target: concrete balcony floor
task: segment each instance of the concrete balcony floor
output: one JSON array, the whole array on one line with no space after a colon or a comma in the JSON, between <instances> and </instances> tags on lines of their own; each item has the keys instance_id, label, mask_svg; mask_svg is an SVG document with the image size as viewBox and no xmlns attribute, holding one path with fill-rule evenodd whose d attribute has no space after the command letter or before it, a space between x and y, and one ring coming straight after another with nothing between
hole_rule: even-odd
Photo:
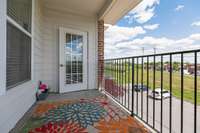
<instances>
[{"instance_id":1,"label":"concrete balcony floor","mask_svg":"<svg viewBox=\"0 0 200 133\"><path fill-rule=\"evenodd\" d=\"M72 92L63 94L50 94L46 100L37 102L32 107L16 125L11 132L12 133L72 133L100 133L98 132L105 133L144 133L149 132L144 126L131 116L127 113L120 107L107 97L97 90L89 90L87 91Z\"/></svg>"}]
</instances>

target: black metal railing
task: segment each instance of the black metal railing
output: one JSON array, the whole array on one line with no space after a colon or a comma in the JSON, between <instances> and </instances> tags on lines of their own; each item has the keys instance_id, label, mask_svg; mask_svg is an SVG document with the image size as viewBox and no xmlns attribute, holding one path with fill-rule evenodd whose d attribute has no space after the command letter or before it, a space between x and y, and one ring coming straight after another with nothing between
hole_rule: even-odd
<instances>
[{"instance_id":1,"label":"black metal railing","mask_svg":"<svg viewBox=\"0 0 200 133\"><path fill-rule=\"evenodd\" d=\"M104 83L102 84L105 92L111 96L120 104L130 112L132 116L137 117L153 129L158 132L173 132L178 133L189 132L193 132L195 133L200 132L200 122L196 122L200 120L200 110L198 110L200 103L200 84L197 83L200 79L200 50L193 50L189 51L185 51L157 54L138 56L110 59L106 59L104 62Z\"/></svg>"}]
</instances>

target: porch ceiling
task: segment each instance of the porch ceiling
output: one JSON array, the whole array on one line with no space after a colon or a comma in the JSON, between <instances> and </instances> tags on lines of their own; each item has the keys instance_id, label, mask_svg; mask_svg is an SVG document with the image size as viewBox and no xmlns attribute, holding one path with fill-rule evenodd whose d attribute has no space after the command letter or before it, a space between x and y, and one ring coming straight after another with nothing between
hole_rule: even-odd
<instances>
[{"instance_id":1,"label":"porch ceiling","mask_svg":"<svg viewBox=\"0 0 200 133\"><path fill-rule=\"evenodd\" d=\"M76 14L88 16L93 16L98 14L104 6L108 0L43 0L44 3L43 3L45 7L47 7L53 9L64 11Z\"/></svg>"},{"instance_id":2,"label":"porch ceiling","mask_svg":"<svg viewBox=\"0 0 200 133\"><path fill-rule=\"evenodd\" d=\"M93 16L97 16L99 20L105 20L103 21L107 24L115 24L117 21L131 10L137 6L142 0L44 0L42 1L44 6L44 7L65 12L67 13L71 13L76 15L80 15L89 17Z\"/></svg>"}]
</instances>

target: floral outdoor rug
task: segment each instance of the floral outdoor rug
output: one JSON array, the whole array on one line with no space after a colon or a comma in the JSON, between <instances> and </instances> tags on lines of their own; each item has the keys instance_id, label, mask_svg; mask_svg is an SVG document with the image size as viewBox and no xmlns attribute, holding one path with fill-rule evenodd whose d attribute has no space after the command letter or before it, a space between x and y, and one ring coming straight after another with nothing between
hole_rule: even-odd
<instances>
[{"instance_id":1,"label":"floral outdoor rug","mask_svg":"<svg viewBox=\"0 0 200 133\"><path fill-rule=\"evenodd\" d=\"M37 104L35 108L31 117L22 130L22 132L35 133L147 133L148 131L136 120L122 110L116 105L105 97L100 97L92 99L84 99L69 101L71 100L49 101L41 102Z\"/></svg>"}]
</instances>

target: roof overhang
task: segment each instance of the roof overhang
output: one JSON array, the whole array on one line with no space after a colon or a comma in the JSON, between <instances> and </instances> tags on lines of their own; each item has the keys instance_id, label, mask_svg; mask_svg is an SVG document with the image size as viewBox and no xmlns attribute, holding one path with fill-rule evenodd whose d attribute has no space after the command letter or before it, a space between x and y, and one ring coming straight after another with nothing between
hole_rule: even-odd
<instances>
[{"instance_id":1,"label":"roof overhang","mask_svg":"<svg viewBox=\"0 0 200 133\"><path fill-rule=\"evenodd\" d=\"M109 24L113 25L121 18L125 15L131 10L137 6L142 0L107 0L107 1L104 6L99 13L98 17L100 21L101 20L105 20L104 21L105 24Z\"/></svg>"},{"instance_id":2,"label":"roof overhang","mask_svg":"<svg viewBox=\"0 0 200 133\"><path fill-rule=\"evenodd\" d=\"M113 25L114 24L122 17L126 14L131 10L137 6L142 0L41 0L44 6L45 7L50 9L62 11L68 13L70 13L75 15L79 15L87 17L92 17L97 16L98 18L98 20L104 20L104 23Z\"/></svg>"},{"instance_id":3,"label":"roof overhang","mask_svg":"<svg viewBox=\"0 0 200 133\"><path fill-rule=\"evenodd\" d=\"M41 0L43 3L44 7L48 8L49 9L60 11L67 13L69 13L80 16L89 17L96 17L102 9L106 5L107 1L111 1L109 0Z\"/></svg>"}]
</instances>

